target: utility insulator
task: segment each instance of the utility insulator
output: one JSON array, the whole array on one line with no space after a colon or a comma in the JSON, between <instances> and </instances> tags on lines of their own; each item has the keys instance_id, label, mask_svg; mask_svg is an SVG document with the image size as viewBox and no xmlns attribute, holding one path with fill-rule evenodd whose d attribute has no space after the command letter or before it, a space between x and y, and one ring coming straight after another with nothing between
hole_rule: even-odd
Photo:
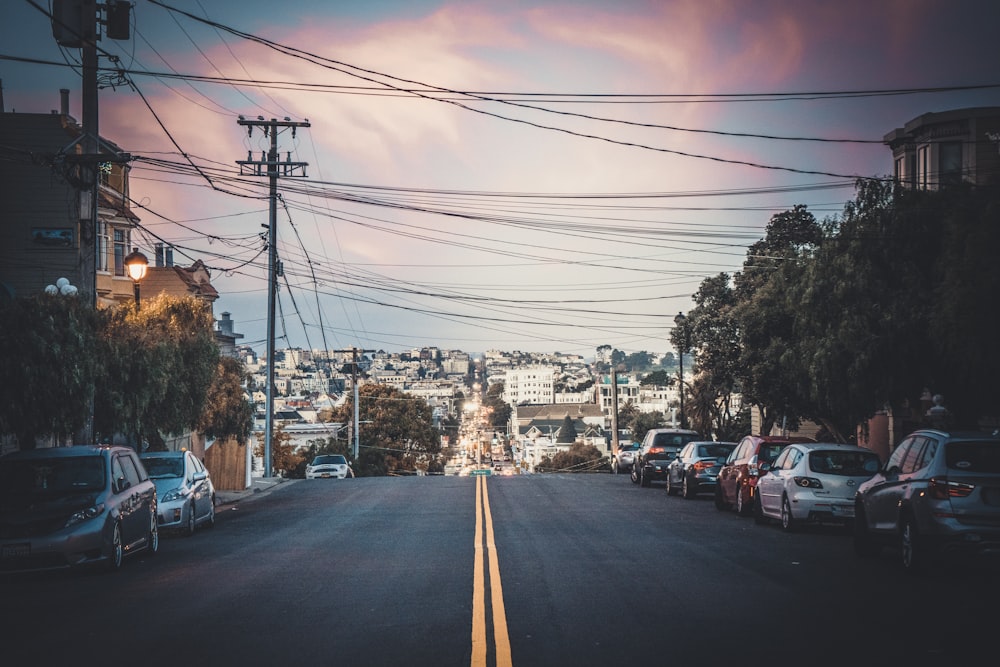
<instances>
[{"instance_id":1,"label":"utility insulator","mask_svg":"<svg viewBox=\"0 0 1000 667\"><path fill-rule=\"evenodd\" d=\"M130 37L130 16L132 3L126 0L109 0L106 6L107 17L106 22L106 34L108 38L118 40L128 40Z\"/></svg>"}]
</instances>

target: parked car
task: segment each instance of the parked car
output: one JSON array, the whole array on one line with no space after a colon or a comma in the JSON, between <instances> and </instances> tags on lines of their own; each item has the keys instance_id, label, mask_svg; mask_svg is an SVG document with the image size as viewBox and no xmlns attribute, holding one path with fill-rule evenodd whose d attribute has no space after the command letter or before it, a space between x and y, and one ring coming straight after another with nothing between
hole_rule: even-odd
<instances>
[{"instance_id":1,"label":"parked car","mask_svg":"<svg viewBox=\"0 0 1000 667\"><path fill-rule=\"evenodd\" d=\"M335 478L342 479L355 476L344 455L320 455L315 457L311 463L306 466L305 475L306 479L331 478Z\"/></svg>"},{"instance_id":2,"label":"parked car","mask_svg":"<svg viewBox=\"0 0 1000 667\"><path fill-rule=\"evenodd\" d=\"M692 499L699 493L714 492L718 474L729 455L737 447L735 442L697 441L686 444L676 458L671 461L668 467L666 481L666 491L668 495L682 494L685 499Z\"/></svg>"},{"instance_id":3,"label":"parked car","mask_svg":"<svg viewBox=\"0 0 1000 667\"><path fill-rule=\"evenodd\" d=\"M902 567L908 571L918 571L930 565L939 555L997 553L1000 549L1000 434L930 430L918 430L905 438L892 452L883 469L858 487L855 502L855 550L861 556L876 556L884 545L899 548Z\"/></svg>"},{"instance_id":4,"label":"parked car","mask_svg":"<svg viewBox=\"0 0 1000 667\"><path fill-rule=\"evenodd\" d=\"M692 430L668 428L650 429L646 434L640 447L635 453L631 476L632 482L644 487L649 486L652 481L662 481L666 479L667 468L670 462L684 445L692 441L706 439L699 433Z\"/></svg>"},{"instance_id":5,"label":"parked car","mask_svg":"<svg viewBox=\"0 0 1000 667\"><path fill-rule=\"evenodd\" d=\"M213 528L215 521L215 490L208 471L199 459L190 451L143 452L140 457L157 489L158 509L158 519L161 529L178 530L189 536L194 534L196 527L203 524Z\"/></svg>"},{"instance_id":6,"label":"parked car","mask_svg":"<svg viewBox=\"0 0 1000 667\"><path fill-rule=\"evenodd\" d=\"M854 496L859 485L872 477L880 469L880 461L877 454L869 449L853 445L830 443L797 443L786 446L773 463L764 462L760 466L761 474L757 481L757 492L753 510L757 523L765 523L772 519L778 520L785 531L793 531L802 523L838 523L845 526L854 519Z\"/></svg>"},{"instance_id":7,"label":"parked car","mask_svg":"<svg viewBox=\"0 0 1000 667\"><path fill-rule=\"evenodd\" d=\"M760 464L764 462L772 463L784 447L790 444L801 442L816 442L812 438L748 435L741 439L719 472L715 493L715 502L717 509L724 511L734 507L740 516L749 516L752 510Z\"/></svg>"},{"instance_id":8,"label":"parked car","mask_svg":"<svg viewBox=\"0 0 1000 667\"><path fill-rule=\"evenodd\" d=\"M638 442L631 442L621 443L620 441L617 454L612 456L611 467L612 474L631 472L634 461L634 457L640 446Z\"/></svg>"},{"instance_id":9,"label":"parked car","mask_svg":"<svg viewBox=\"0 0 1000 667\"><path fill-rule=\"evenodd\" d=\"M155 556L159 547L156 490L137 454L129 447L81 446L21 450L0 457L0 571L29 571L102 564L112 571L120 569L126 557L141 552Z\"/></svg>"}]
</instances>

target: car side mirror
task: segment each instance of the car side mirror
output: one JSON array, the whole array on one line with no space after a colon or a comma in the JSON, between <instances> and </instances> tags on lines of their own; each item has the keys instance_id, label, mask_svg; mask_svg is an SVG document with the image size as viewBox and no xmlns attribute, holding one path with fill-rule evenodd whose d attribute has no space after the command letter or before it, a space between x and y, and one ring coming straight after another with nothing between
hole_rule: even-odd
<instances>
[{"instance_id":1,"label":"car side mirror","mask_svg":"<svg viewBox=\"0 0 1000 667\"><path fill-rule=\"evenodd\" d=\"M771 471L771 464L767 462L764 462L759 465L759 469L760 473L765 474L770 471Z\"/></svg>"},{"instance_id":2,"label":"car side mirror","mask_svg":"<svg viewBox=\"0 0 1000 667\"><path fill-rule=\"evenodd\" d=\"M885 469L885 474L889 476L896 476L901 472L901 468L896 465L891 466Z\"/></svg>"},{"instance_id":3,"label":"car side mirror","mask_svg":"<svg viewBox=\"0 0 1000 667\"><path fill-rule=\"evenodd\" d=\"M123 492L128 489L131 485L128 481L124 476L121 476L116 479L115 484L118 493Z\"/></svg>"},{"instance_id":4,"label":"car side mirror","mask_svg":"<svg viewBox=\"0 0 1000 667\"><path fill-rule=\"evenodd\" d=\"M193 476L192 481L197 482L205 480L208 476L207 472L202 471L200 472L196 472Z\"/></svg>"}]
</instances>

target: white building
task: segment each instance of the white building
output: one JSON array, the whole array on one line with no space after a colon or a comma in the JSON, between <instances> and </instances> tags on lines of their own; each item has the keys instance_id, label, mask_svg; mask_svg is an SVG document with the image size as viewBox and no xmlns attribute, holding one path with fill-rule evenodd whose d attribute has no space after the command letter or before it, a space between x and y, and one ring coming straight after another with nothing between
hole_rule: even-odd
<instances>
[{"instance_id":1,"label":"white building","mask_svg":"<svg viewBox=\"0 0 1000 667\"><path fill-rule=\"evenodd\" d=\"M530 404L553 404L555 400L554 386L555 368L546 366L534 366L507 370L505 374L503 399L510 405Z\"/></svg>"}]
</instances>

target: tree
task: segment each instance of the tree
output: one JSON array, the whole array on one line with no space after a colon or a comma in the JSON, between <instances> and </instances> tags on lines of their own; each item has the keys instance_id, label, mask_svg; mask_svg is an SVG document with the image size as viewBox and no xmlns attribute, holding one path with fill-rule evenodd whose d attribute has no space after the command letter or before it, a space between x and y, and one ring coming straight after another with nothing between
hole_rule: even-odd
<instances>
[{"instance_id":1,"label":"tree","mask_svg":"<svg viewBox=\"0 0 1000 667\"><path fill-rule=\"evenodd\" d=\"M535 469L541 472L593 472L600 469L606 469L608 463L601 453L595 446L575 443L566 451L560 451L550 458L544 456Z\"/></svg>"},{"instance_id":2,"label":"tree","mask_svg":"<svg viewBox=\"0 0 1000 667\"><path fill-rule=\"evenodd\" d=\"M483 406L489 408L489 427L502 430L506 432L512 413L512 409L510 405L503 400L504 383L500 382L490 384L483 402Z\"/></svg>"},{"instance_id":3,"label":"tree","mask_svg":"<svg viewBox=\"0 0 1000 667\"><path fill-rule=\"evenodd\" d=\"M198 422L198 429L209 438L214 438L224 441L232 439L241 444L249 437L253 427L254 409L244 390L248 375L242 361L229 357L221 357L219 361Z\"/></svg>"},{"instance_id":4,"label":"tree","mask_svg":"<svg viewBox=\"0 0 1000 667\"><path fill-rule=\"evenodd\" d=\"M640 381L640 386L647 386L668 387L674 385L675 381L669 372L665 370L656 370L645 375Z\"/></svg>"},{"instance_id":5,"label":"tree","mask_svg":"<svg viewBox=\"0 0 1000 667\"><path fill-rule=\"evenodd\" d=\"M664 421L664 414L658 411L654 411L647 413L638 413L632 420L629 425L630 430L633 436L637 441L641 442L650 429L663 427Z\"/></svg>"},{"instance_id":6,"label":"tree","mask_svg":"<svg viewBox=\"0 0 1000 667\"><path fill-rule=\"evenodd\" d=\"M562 444L572 443L576 441L577 433L574 420L567 414L564 418L559 430L559 433L556 439L556 442Z\"/></svg>"},{"instance_id":7,"label":"tree","mask_svg":"<svg viewBox=\"0 0 1000 667\"><path fill-rule=\"evenodd\" d=\"M271 448L272 468L287 477L291 476L299 467L304 465L305 457L296 451L296 447L291 442L291 435L284 431L283 426L279 424L272 435ZM260 433L254 452L257 457L265 457L265 435Z\"/></svg>"},{"instance_id":8,"label":"tree","mask_svg":"<svg viewBox=\"0 0 1000 667\"><path fill-rule=\"evenodd\" d=\"M359 433L359 455L354 470L358 476L375 476L399 472L410 473L415 472L419 466L428 466L434 463L441 449L439 431L433 427L433 412L425 400L407 395L392 386L371 383L360 386L358 391L359 419L362 423ZM341 407L332 412L333 421L348 423L353 420L353 398L349 398Z\"/></svg>"},{"instance_id":9,"label":"tree","mask_svg":"<svg viewBox=\"0 0 1000 667\"><path fill-rule=\"evenodd\" d=\"M95 390L93 380L99 362L95 352L99 316L80 296L44 295L0 301L0 400L0 432L14 434L23 449L35 448L37 438L53 435L61 442L83 428L88 419Z\"/></svg>"},{"instance_id":10,"label":"tree","mask_svg":"<svg viewBox=\"0 0 1000 667\"><path fill-rule=\"evenodd\" d=\"M211 311L205 303L192 297L177 298L161 295L143 302L141 310L130 304L100 311L102 328L98 337L97 353L101 362L97 370L94 409L95 432L110 435L117 433L134 434L149 441L151 449L163 448L162 434L181 433L198 425L206 395L218 366L219 352L214 336Z\"/></svg>"},{"instance_id":11,"label":"tree","mask_svg":"<svg viewBox=\"0 0 1000 667\"><path fill-rule=\"evenodd\" d=\"M625 357L624 361L626 368L632 371L639 371L644 370L652 365L652 355L645 351L640 351L629 354Z\"/></svg>"}]
</instances>

